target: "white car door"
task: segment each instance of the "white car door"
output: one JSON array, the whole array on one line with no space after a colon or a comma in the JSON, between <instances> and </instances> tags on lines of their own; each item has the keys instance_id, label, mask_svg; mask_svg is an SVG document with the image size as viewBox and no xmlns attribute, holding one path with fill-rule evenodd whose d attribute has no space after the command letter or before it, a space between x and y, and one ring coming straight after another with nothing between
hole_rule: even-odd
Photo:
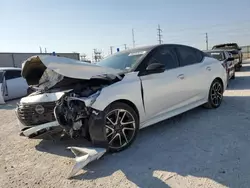
<instances>
[{"instance_id":1,"label":"white car door","mask_svg":"<svg viewBox=\"0 0 250 188\"><path fill-rule=\"evenodd\" d=\"M28 86L25 80L21 76L21 70L7 70L5 73L6 85L8 93L8 94L9 95L5 96L5 100L9 100L22 97L26 95L27 94L27 90Z\"/></svg>"},{"instance_id":2,"label":"white car door","mask_svg":"<svg viewBox=\"0 0 250 188\"><path fill-rule=\"evenodd\" d=\"M197 49L191 47L179 45L177 45L175 49L178 55L180 63L180 69L185 78L185 83L184 88L185 92L182 97L184 99L180 105L181 106L189 105L191 104L198 103L203 100L205 98L210 86L210 77L211 67L209 64L205 64L203 61L204 57L203 53Z\"/></svg>"},{"instance_id":3,"label":"white car door","mask_svg":"<svg viewBox=\"0 0 250 188\"><path fill-rule=\"evenodd\" d=\"M181 70L178 68L179 66L178 60L174 51L172 47L166 46L161 46L154 50L150 56L149 59L142 62L145 63L144 67L146 67L150 64L155 63L161 63L165 65L166 69L164 72L143 75L139 75L142 82L144 103L145 107L145 112L147 117L146 120L151 120L160 116L164 116L168 111L174 110L173 107L177 105L182 100L183 94L182 92L186 92L184 87L185 83L185 79L183 77Z\"/></svg>"}]
</instances>

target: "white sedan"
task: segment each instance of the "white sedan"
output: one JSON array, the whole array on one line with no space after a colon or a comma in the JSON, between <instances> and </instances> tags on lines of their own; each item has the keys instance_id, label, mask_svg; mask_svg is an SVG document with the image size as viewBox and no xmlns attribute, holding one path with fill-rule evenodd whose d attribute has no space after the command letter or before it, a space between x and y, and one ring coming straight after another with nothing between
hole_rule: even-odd
<instances>
[{"instance_id":1,"label":"white sedan","mask_svg":"<svg viewBox=\"0 0 250 188\"><path fill-rule=\"evenodd\" d=\"M17 107L16 112L21 128L22 135L29 137L35 137L43 133L48 133L56 127L60 126L66 133L72 137L76 137L83 136L91 140L94 145L100 147L104 147L112 152L120 151L130 146L135 139L139 130L156 123L194 108L203 105L209 108L216 108L220 106L223 99L223 93L227 85L227 74L225 69L218 60L210 57L203 52L190 46L169 44L136 48L116 53L106 58L95 64L85 63L67 58L50 56L35 56L28 59L23 65L22 76L26 79L28 84L36 86L37 92L21 99L20 103Z\"/></svg>"},{"instance_id":2,"label":"white sedan","mask_svg":"<svg viewBox=\"0 0 250 188\"><path fill-rule=\"evenodd\" d=\"M27 93L28 85L26 81L21 75L21 68L7 67L4 67L0 68L0 86L1 90L0 97L0 104L5 104L5 100L6 101L23 97L23 96L27 95Z\"/></svg>"}]
</instances>

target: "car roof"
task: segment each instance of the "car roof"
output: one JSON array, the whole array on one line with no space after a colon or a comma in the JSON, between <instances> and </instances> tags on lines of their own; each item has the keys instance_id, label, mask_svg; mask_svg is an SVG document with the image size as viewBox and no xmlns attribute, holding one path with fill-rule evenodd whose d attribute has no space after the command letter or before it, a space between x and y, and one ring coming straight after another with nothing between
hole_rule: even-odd
<instances>
[{"instance_id":1,"label":"car roof","mask_svg":"<svg viewBox=\"0 0 250 188\"><path fill-rule=\"evenodd\" d=\"M236 43L224 43L215 45L213 46L216 46L229 45L239 45Z\"/></svg>"},{"instance_id":2,"label":"car roof","mask_svg":"<svg viewBox=\"0 0 250 188\"><path fill-rule=\"evenodd\" d=\"M202 52L228 52L226 50L220 49L214 49L210 50L205 50Z\"/></svg>"},{"instance_id":3,"label":"car roof","mask_svg":"<svg viewBox=\"0 0 250 188\"><path fill-rule=\"evenodd\" d=\"M220 47L233 45L234 46L238 46L238 44L236 43L224 43L222 44L218 44L213 46L213 48L215 48Z\"/></svg>"},{"instance_id":4,"label":"car roof","mask_svg":"<svg viewBox=\"0 0 250 188\"><path fill-rule=\"evenodd\" d=\"M121 53L119 54L124 53L129 53L141 51L149 51L153 49L158 46L161 46L159 45L149 45L147 46L137 47L130 49L124 50L118 53Z\"/></svg>"},{"instance_id":5,"label":"car roof","mask_svg":"<svg viewBox=\"0 0 250 188\"><path fill-rule=\"evenodd\" d=\"M138 47L130 49L124 50L118 53L118 54L127 53L131 53L141 51L150 51L157 47L162 46L184 46L197 49L198 50L200 49L191 46L180 44L168 43L166 44L161 44L151 45ZM113 55L117 54L115 53L113 54L111 55Z\"/></svg>"},{"instance_id":6,"label":"car roof","mask_svg":"<svg viewBox=\"0 0 250 188\"><path fill-rule=\"evenodd\" d=\"M0 71L13 70L21 70L21 68L13 67L0 67Z\"/></svg>"}]
</instances>

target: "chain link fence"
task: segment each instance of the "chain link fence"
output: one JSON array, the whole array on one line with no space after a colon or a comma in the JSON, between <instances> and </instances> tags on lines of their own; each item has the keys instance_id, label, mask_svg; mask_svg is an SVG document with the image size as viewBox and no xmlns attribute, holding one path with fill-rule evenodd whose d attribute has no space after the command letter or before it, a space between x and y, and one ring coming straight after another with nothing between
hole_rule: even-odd
<instances>
[{"instance_id":1,"label":"chain link fence","mask_svg":"<svg viewBox=\"0 0 250 188\"><path fill-rule=\"evenodd\" d=\"M250 58L250 45L248 46L241 46L242 50L241 50L243 55L243 59L247 59Z\"/></svg>"}]
</instances>

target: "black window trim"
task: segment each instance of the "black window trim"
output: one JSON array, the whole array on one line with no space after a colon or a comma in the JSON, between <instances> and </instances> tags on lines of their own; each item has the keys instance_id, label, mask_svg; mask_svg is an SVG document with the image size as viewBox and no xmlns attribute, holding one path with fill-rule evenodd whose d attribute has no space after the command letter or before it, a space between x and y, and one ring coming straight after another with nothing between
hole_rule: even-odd
<instances>
[{"instance_id":1,"label":"black window trim","mask_svg":"<svg viewBox=\"0 0 250 188\"><path fill-rule=\"evenodd\" d=\"M198 49L191 46L177 44L173 46L177 47L175 48L177 56L179 60L179 67L183 67L190 66L197 64L203 63L206 56L206 54L202 51ZM201 56L202 57L200 61L194 64L187 65L183 66L181 66L180 61L181 63L180 59L180 55L178 55L178 52L176 48L178 47L185 47L190 48L199 52Z\"/></svg>"},{"instance_id":2,"label":"black window trim","mask_svg":"<svg viewBox=\"0 0 250 188\"><path fill-rule=\"evenodd\" d=\"M188 47L193 49L199 52L201 56L202 57L200 61L196 63L197 64L205 62L204 61L205 57L209 57L209 55L197 48L191 46L179 44L162 44L157 46L156 46L146 53L142 58L135 69L132 71L136 72L140 72L138 74L139 77L141 71L142 72L145 71L145 62L147 62L152 56L155 51L159 48L164 46L168 47L172 47L175 55L178 62L178 67L176 68L180 68L183 67L180 63L180 58L177 51L177 47ZM191 65L187 65L187 66L191 66ZM194 65L196 65L195 64L191 64Z\"/></svg>"},{"instance_id":3,"label":"black window trim","mask_svg":"<svg viewBox=\"0 0 250 188\"><path fill-rule=\"evenodd\" d=\"M141 61L137 68L133 71L137 72L137 71L139 72L138 77L140 74L140 73L145 71L146 67L146 62L148 62L151 58L158 50L159 48L168 47L172 48L173 55L174 55L177 61L178 67L175 68L180 68L180 62L177 54L175 50L175 46L177 45L169 44L161 44L163 45L159 45L154 48L149 52L147 54Z\"/></svg>"}]
</instances>

